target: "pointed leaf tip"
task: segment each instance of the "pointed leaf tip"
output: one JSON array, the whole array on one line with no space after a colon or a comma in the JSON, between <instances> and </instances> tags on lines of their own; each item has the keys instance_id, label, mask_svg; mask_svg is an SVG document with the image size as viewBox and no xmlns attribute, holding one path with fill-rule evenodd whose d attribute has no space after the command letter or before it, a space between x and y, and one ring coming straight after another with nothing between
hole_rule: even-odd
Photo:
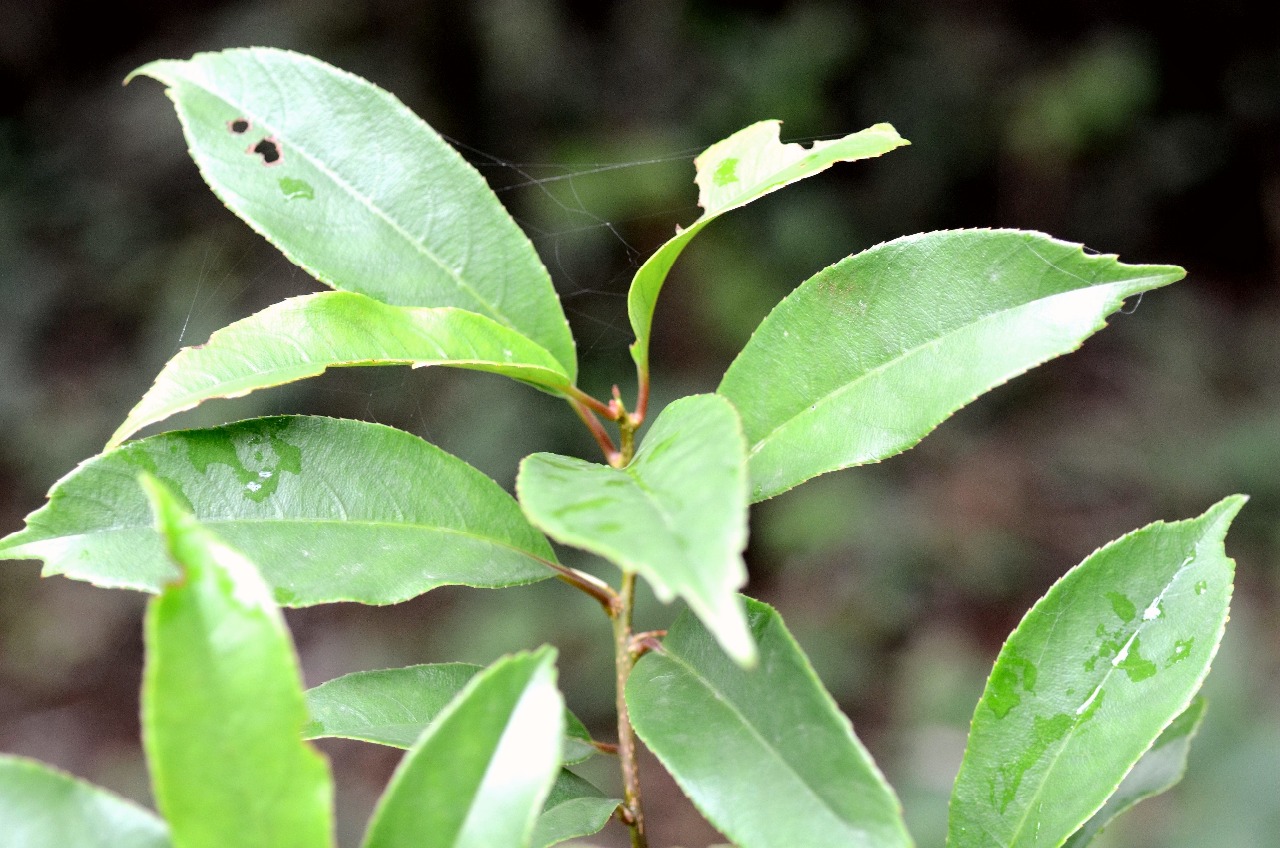
<instances>
[{"instance_id":1,"label":"pointed leaf tip","mask_svg":"<svg viewBox=\"0 0 1280 848\"><path fill-rule=\"evenodd\" d=\"M148 75L165 84L202 177L224 204L295 263L327 285L364 294L394 305L460 308L486 316L548 350L571 380L577 370L575 345L551 279L533 247L477 170L396 97L359 77L302 54L272 48L239 48L198 54L187 60L162 60L143 65L129 76Z\"/></svg>"},{"instance_id":2,"label":"pointed leaf tip","mask_svg":"<svg viewBox=\"0 0 1280 848\"><path fill-rule=\"evenodd\" d=\"M1019 848L1062 843L1095 815L1160 735L1190 703L1209 670L1225 629L1235 566L1222 545L1230 522L1245 501L1234 495L1214 505L1197 519L1147 525L1103 547L1062 577L1028 613L1001 649L973 718L968 744L951 800L948 845L952 848Z\"/></svg>"},{"instance_id":3,"label":"pointed leaf tip","mask_svg":"<svg viewBox=\"0 0 1280 848\"><path fill-rule=\"evenodd\" d=\"M877 461L909 449L957 410L985 392L1058 355L1074 350L1132 295L1171 283L1184 276L1175 266L1123 265L1113 255L1088 255L1079 244L1058 241L1040 233L1009 230L957 230L909 236L881 244L826 268L797 288L766 317L726 373L717 391L732 401L741 414L749 442L753 502L770 498L822 473Z\"/></svg>"}]
</instances>

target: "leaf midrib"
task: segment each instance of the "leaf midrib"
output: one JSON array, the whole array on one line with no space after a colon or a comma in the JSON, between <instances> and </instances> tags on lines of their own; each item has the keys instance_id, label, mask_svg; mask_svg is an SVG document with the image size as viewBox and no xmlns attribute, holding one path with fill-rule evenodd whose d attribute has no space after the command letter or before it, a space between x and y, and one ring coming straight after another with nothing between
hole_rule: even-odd
<instances>
[{"instance_id":1,"label":"leaf midrib","mask_svg":"<svg viewBox=\"0 0 1280 848\"><path fill-rule=\"evenodd\" d=\"M950 338L1001 317L1064 295L1070 295L1096 288L1124 288L1160 277L1156 275L1076 288L1010 306L988 313L977 320L962 324L905 350L824 394L783 420L753 444L748 454L748 460L755 455L782 430L793 422L817 411L816 407L822 406L851 391L866 380L908 361L928 348L940 345Z\"/></svg>"},{"instance_id":2,"label":"leaf midrib","mask_svg":"<svg viewBox=\"0 0 1280 848\"><path fill-rule=\"evenodd\" d=\"M441 269L459 288L467 293L490 314L492 318L513 330L520 332L509 318L498 310L460 275L384 210L328 166L291 136L287 140L289 145L322 174L328 177L341 189L390 227L419 253ZM189 75L183 75L183 81L203 90L233 107L254 122L272 131L273 135L279 131L277 125L264 119L255 111L249 110L230 96L217 89L206 80L196 81ZM266 78L273 79L273 75L257 54L251 52L252 58ZM406 107L394 100L392 105L408 112Z\"/></svg>"},{"instance_id":3,"label":"leaf midrib","mask_svg":"<svg viewBox=\"0 0 1280 848\"><path fill-rule=\"evenodd\" d=\"M683 669L721 704L728 708L731 712L759 743L766 752L785 766L786 770L797 777L800 783L818 803L823 808L827 810L836 820L845 824L854 830L870 837L872 832L845 818L817 791L812 784L756 727L741 711L735 702L730 699L681 657L670 652L664 652L663 656L678 664Z\"/></svg>"},{"instance_id":4,"label":"leaf midrib","mask_svg":"<svg viewBox=\"0 0 1280 848\"><path fill-rule=\"evenodd\" d=\"M414 532L432 532L465 537L492 544L526 556L542 564L549 564L555 561L497 538L459 529L433 525L365 519L335 519L229 518L198 518L199 524L209 527L215 527L245 524L272 524L305 526L332 525L347 527L393 529L408 530ZM79 533L58 533L21 543L21 547L57 539L66 540L91 539L96 535L154 530L150 524L134 524L130 525L113 525ZM15 546L5 546L10 549Z\"/></svg>"},{"instance_id":5,"label":"leaf midrib","mask_svg":"<svg viewBox=\"0 0 1280 848\"><path fill-rule=\"evenodd\" d=\"M1024 811L1011 832L1009 844L1013 845L1020 836L1029 819L1036 800L1040 797L1058 761L1082 724L1082 716L1077 714L1071 728L1056 747L1043 772L1044 777L1033 792L1024 806ZM1198 541L1191 544L1191 553L1184 555L1182 563L1162 588L1154 600L1142 609L1148 609L1162 601L1167 593L1177 581L1180 575L1195 562L1195 551L1198 545ZM1096 697L1120 668L1114 661L1108 663L1108 667L1099 682L1084 703ZM1159 619L1142 618L1131 636L1127 639L1123 650L1127 649L1147 627ZM1048 648L1048 638L1041 651L1042 657ZM1084 817L1086 822L1090 816L1096 809ZM1180 714L1181 708L1175 715ZM1193 697L1194 692L1188 698Z\"/></svg>"}]
</instances>

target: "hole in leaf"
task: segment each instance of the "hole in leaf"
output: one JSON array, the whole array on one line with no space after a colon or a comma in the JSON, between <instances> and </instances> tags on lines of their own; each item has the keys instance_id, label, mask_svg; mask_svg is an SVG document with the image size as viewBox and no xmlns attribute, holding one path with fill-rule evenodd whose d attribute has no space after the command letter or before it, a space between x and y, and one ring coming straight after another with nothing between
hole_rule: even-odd
<instances>
[{"instance_id":1,"label":"hole in leaf","mask_svg":"<svg viewBox=\"0 0 1280 848\"><path fill-rule=\"evenodd\" d=\"M256 154L262 157L264 164L269 166L277 164L282 161L282 152L278 142L272 137L266 137L250 148L248 152Z\"/></svg>"},{"instance_id":2,"label":"hole in leaf","mask_svg":"<svg viewBox=\"0 0 1280 848\"><path fill-rule=\"evenodd\" d=\"M228 127L231 132L238 135L247 132L251 127L251 123L248 119L241 117L232 120L228 122Z\"/></svg>"}]
</instances>

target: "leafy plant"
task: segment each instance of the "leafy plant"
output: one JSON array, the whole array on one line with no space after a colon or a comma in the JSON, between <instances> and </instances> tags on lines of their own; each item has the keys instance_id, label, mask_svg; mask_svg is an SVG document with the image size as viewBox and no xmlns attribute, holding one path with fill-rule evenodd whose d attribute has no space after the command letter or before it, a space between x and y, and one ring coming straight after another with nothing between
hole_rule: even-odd
<instances>
[{"instance_id":1,"label":"leafy plant","mask_svg":"<svg viewBox=\"0 0 1280 848\"><path fill-rule=\"evenodd\" d=\"M0 814L13 845L322 846L333 839L329 767L306 740L336 735L407 750L367 830L366 846L548 846L598 831L616 814L638 847L646 843L635 737L649 746L704 815L741 848L911 845L898 801L773 607L742 597L748 507L823 473L877 461L907 449L976 395L1079 345L1130 297L1181 279L1179 267L1126 265L1035 232L971 230L910 235L849 257L807 279L764 320L714 391L671 402L638 438L649 412L651 326L660 289L681 251L714 218L840 162L876 157L907 143L887 124L807 147L780 143L778 122L759 122L712 146L695 161L702 216L657 250L637 272L628 298L638 390L633 409L578 389L575 345L549 277L530 244L474 169L389 93L305 55L255 48L152 63L136 71L165 83L203 177L230 209L333 291L292 298L232 324L173 357L106 447L58 482L23 530L0 540L0 557L44 560L44 573L155 593L147 612L142 731L160 817L34 762L0 757ZM979 701L952 799L949 846L1085 846L1116 813L1176 782L1205 706L1194 698L1222 638L1234 574L1223 540L1244 499L1234 495L1192 520L1152 524L1103 547L1060 579L1008 638ZM618 742L597 742L562 704L551 647L502 658L487 668L449 664L353 673L305 692L279 605L400 602L439 586L510 587L551 577L593 597L613 624ZM206 401L316 376L332 366L446 365L501 374L563 399L599 442L605 464L540 452L521 462L515 499L473 467L412 435L379 425L314 417L271 417L126 441L139 430ZM637 631L632 622L637 579L688 607L668 633ZM597 789L567 767L603 751L619 757L621 798ZM561 563L548 539L593 553L619 569L611 582Z\"/></svg>"}]
</instances>

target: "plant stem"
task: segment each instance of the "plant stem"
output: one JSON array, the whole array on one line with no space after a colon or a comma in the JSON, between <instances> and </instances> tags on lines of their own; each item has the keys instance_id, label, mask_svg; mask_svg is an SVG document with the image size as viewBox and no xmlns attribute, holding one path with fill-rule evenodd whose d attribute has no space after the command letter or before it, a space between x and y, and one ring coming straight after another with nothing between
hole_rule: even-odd
<instances>
[{"instance_id":1,"label":"plant stem","mask_svg":"<svg viewBox=\"0 0 1280 848\"><path fill-rule=\"evenodd\" d=\"M636 407L632 417L633 426L638 428L644 421L647 413L649 399L650 381L647 365L642 367L638 363L637 368L637 382L638 380Z\"/></svg>"},{"instance_id":2,"label":"plant stem","mask_svg":"<svg viewBox=\"0 0 1280 848\"><path fill-rule=\"evenodd\" d=\"M570 567L538 557L538 561L555 571L558 579L587 594L599 602L609 616L614 616L620 607L621 599L611 586L594 576Z\"/></svg>"},{"instance_id":3,"label":"plant stem","mask_svg":"<svg viewBox=\"0 0 1280 848\"><path fill-rule=\"evenodd\" d=\"M569 403L579 417L587 427L599 445L609 465L616 467L621 454L614 445L608 433L593 411L577 400L570 399Z\"/></svg>"},{"instance_id":4,"label":"plant stem","mask_svg":"<svg viewBox=\"0 0 1280 848\"><path fill-rule=\"evenodd\" d=\"M631 848L647 848L639 780L636 741L625 699L625 686L636 660L632 644L632 615L637 575L633 572L623 572L619 608L613 620L616 678L616 703L618 726L618 753L624 788L623 821L631 829Z\"/></svg>"},{"instance_id":5,"label":"plant stem","mask_svg":"<svg viewBox=\"0 0 1280 848\"><path fill-rule=\"evenodd\" d=\"M612 413L608 405L574 386L570 386L563 390L571 403L579 404L607 418L611 418Z\"/></svg>"}]
</instances>

